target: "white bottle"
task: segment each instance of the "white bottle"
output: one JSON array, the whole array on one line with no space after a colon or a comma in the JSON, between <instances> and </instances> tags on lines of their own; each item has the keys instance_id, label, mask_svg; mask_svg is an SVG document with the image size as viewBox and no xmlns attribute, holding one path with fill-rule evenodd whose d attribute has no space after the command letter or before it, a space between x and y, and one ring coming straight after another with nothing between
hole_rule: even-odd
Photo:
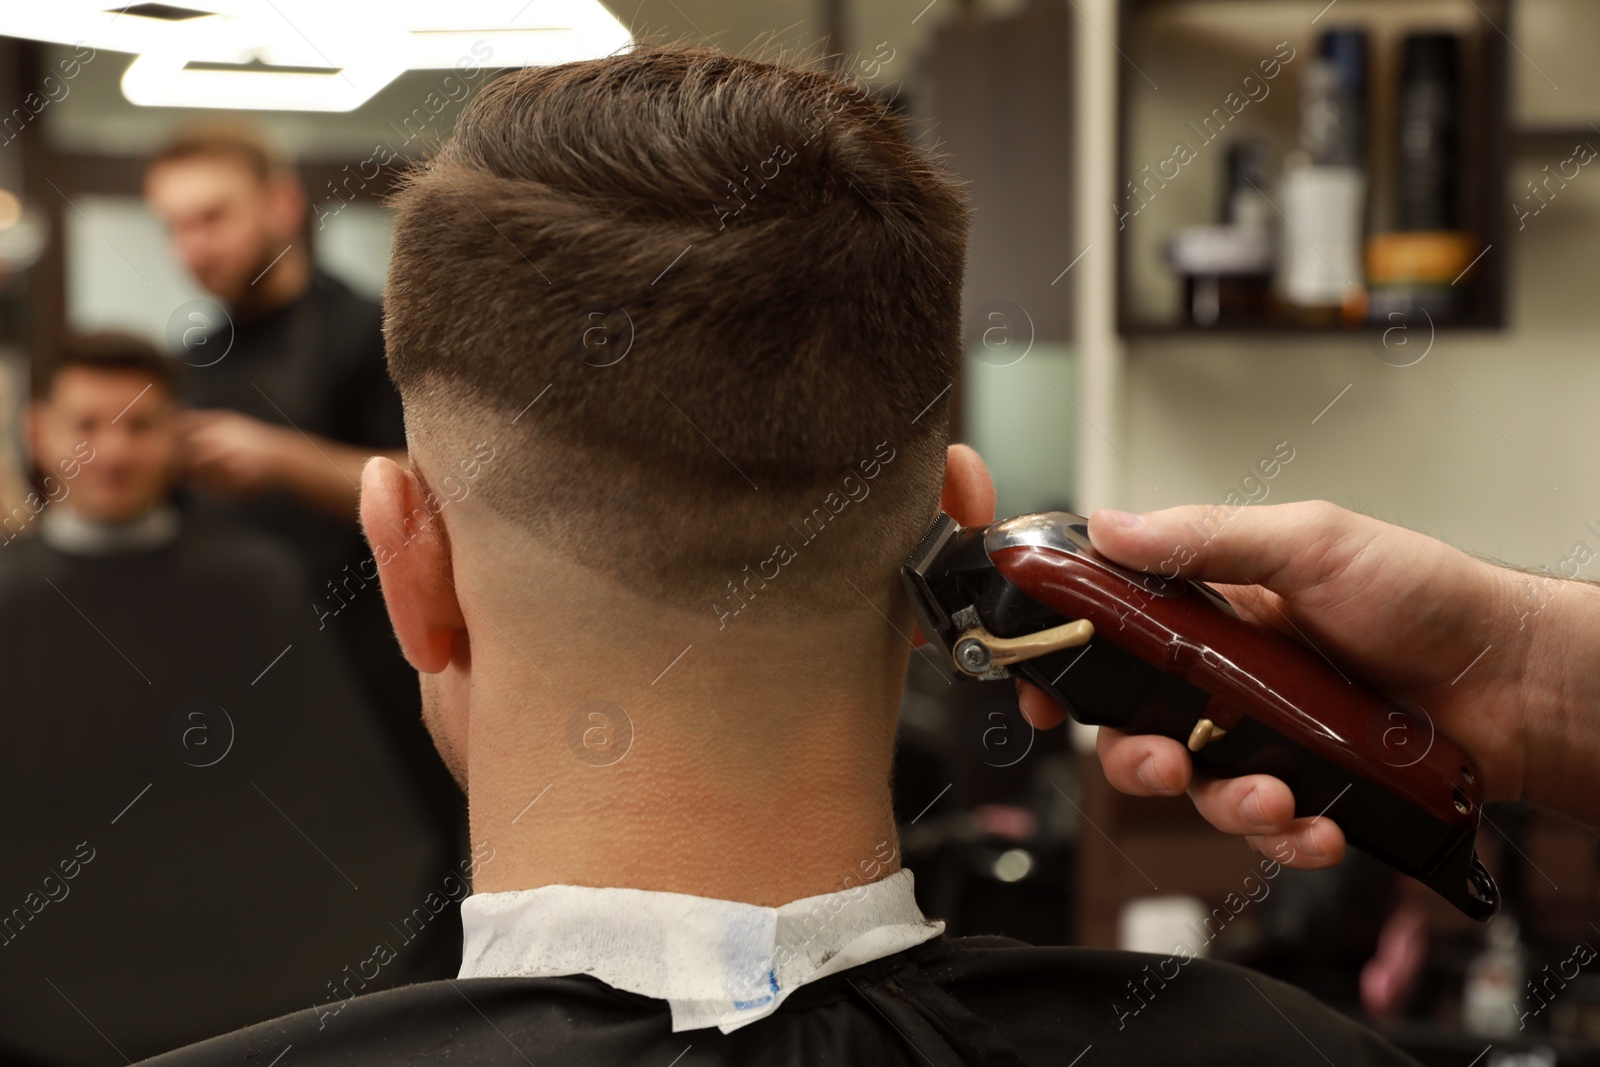
<instances>
[{"instance_id":1,"label":"white bottle","mask_svg":"<svg viewBox=\"0 0 1600 1067\"><path fill-rule=\"evenodd\" d=\"M1515 919L1504 915L1487 927L1485 948L1467 967L1462 1004L1462 1025L1469 1034L1488 1038L1506 1037L1519 1032L1523 1007L1524 963Z\"/></svg>"}]
</instances>

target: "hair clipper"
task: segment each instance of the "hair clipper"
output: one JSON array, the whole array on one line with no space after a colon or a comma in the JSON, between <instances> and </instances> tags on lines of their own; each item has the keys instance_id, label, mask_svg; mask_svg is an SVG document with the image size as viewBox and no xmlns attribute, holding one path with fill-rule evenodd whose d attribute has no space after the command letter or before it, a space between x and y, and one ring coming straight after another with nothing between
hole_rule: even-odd
<instances>
[{"instance_id":1,"label":"hair clipper","mask_svg":"<svg viewBox=\"0 0 1600 1067\"><path fill-rule=\"evenodd\" d=\"M1283 779L1294 793L1297 816L1325 815L1339 823L1348 841L1429 886L1475 920L1489 921L1500 907L1499 890L1474 850L1483 792L1478 775L1458 745L1433 730L1431 722L1345 677L1330 662L1275 631L1245 622L1219 594L1202 583L1131 571L1105 560L1090 545L1085 518L1061 511L1001 520L983 528L964 529L941 513L901 571L923 633L963 678L987 680L1020 676L1051 694L1078 722L1174 738L1188 747L1197 772L1219 778L1264 773Z\"/></svg>"}]
</instances>

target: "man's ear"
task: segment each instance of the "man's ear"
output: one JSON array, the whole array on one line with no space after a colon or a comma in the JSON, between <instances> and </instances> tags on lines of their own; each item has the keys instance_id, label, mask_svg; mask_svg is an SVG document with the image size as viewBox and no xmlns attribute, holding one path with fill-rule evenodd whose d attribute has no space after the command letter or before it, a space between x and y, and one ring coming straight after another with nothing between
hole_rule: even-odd
<instances>
[{"instance_id":1,"label":"man's ear","mask_svg":"<svg viewBox=\"0 0 1600 1067\"><path fill-rule=\"evenodd\" d=\"M952 517L963 527L985 526L995 519L996 494L993 482L985 464L974 449L964 444L953 444L948 447L945 479L941 495L941 510Z\"/></svg>"},{"instance_id":2,"label":"man's ear","mask_svg":"<svg viewBox=\"0 0 1600 1067\"><path fill-rule=\"evenodd\" d=\"M378 566L381 587L389 615L405 657L420 673L439 674L450 664L457 637L467 629L453 582L453 565L447 533L437 510L428 504L429 493L417 474L380 455L369 460L361 473L360 518Z\"/></svg>"},{"instance_id":3,"label":"man's ear","mask_svg":"<svg viewBox=\"0 0 1600 1067\"><path fill-rule=\"evenodd\" d=\"M29 459L36 463L42 453L40 435L43 431L43 422L48 414L45 401L36 399L28 402L22 409L22 430L23 442L28 454Z\"/></svg>"},{"instance_id":4,"label":"man's ear","mask_svg":"<svg viewBox=\"0 0 1600 1067\"><path fill-rule=\"evenodd\" d=\"M268 195L271 224L276 237L281 240L295 241L305 221L309 203L306 192L299 179L290 175L278 175L269 180Z\"/></svg>"},{"instance_id":5,"label":"man's ear","mask_svg":"<svg viewBox=\"0 0 1600 1067\"><path fill-rule=\"evenodd\" d=\"M964 444L953 444L948 447L945 478L941 493L940 508L964 528L985 526L995 519L996 495L992 479L982 459L974 449ZM926 637L914 625L911 645L916 649L928 643Z\"/></svg>"}]
</instances>

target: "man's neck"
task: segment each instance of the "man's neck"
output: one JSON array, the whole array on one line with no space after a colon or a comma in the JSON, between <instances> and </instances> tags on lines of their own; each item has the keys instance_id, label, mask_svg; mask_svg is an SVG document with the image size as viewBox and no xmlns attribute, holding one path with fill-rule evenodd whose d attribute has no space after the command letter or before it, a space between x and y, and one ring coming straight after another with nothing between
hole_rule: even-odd
<instances>
[{"instance_id":1,"label":"man's neck","mask_svg":"<svg viewBox=\"0 0 1600 1067\"><path fill-rule=\"evenodd\" d=\"M878 880L899 868L899 853L888 783L895 725L908 649L903 639L880 620L851 620L848 627L819 627L815 633L674 629L615 648L603 663L545 664L542 678L520 654L492 635L473 649L469 790L473 845L493 848L493 860L480 866L475 888L481 893L562 884L640 888L773 906ZM857 644L820 670L814 648L827 646L827 635Z\"/></svg>"},{"instance_id":2,"label":"man's neck","mask_svg":"<svg viewBox=\"0 0 1600 1067\"><path fill-rule=\"evenodd\" d=\"M310 285L312 270L310 258L299 244L293 244L276 260L270 262L234 303L233 310L240 319L247 320L258 318L287 305L300 297Z\"/></svg>"},{"instance_id":3,"label":"man's neck","mask_svg":"<svg viewBox=\"0 0 1600 1067\"><path fill-rule=\"evenodd\" d=\"M41 539L51 547L71 555L92 556L113 556L144 552L172 542L180 533L181 521L176 509L164 500L136 516L119 519L110 519L86 515L64 501L45 510L40 521Z\"/></svg>"}]
</instances>

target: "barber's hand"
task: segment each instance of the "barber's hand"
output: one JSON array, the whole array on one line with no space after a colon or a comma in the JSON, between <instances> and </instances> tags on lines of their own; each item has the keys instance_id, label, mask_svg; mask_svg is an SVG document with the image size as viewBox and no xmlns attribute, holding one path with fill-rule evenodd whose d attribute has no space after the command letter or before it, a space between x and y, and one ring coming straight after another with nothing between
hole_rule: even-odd
<instances>
[{"instance_id":1,"label":"barber's hand","mask_svg":"<svg viewBox=\"0 0 1600 1067\"><path fill-rule=\"evenodd\" d=\"M1488 800L1516 799L1523 795L1527 746L1522 689L1532 630L1524 613L1541 605L1517 583L1539 580L1484 563L1432 538L1321 502L1235 508L1186 506L1135 516L1100 509L1091 516L1088 532L1097 551L1130 568L1198 579L1216 585L1244 619L1280 630L1296 641L1312 646L1355 680L1421 708L1435 729L1459 743L1480 770ZM1135 795L1174 795L1187 789L1201 815L1222 831L1243 836L1258 851L1281 859L1292 848L1292 867L1331 866L1343 856L1345 838L1331 817L1295 819L1293 794L1281 780L1260 774L1225 780L1197 778L1184 745L1160 736L1130 736L1102 727L1097 748L1107 779L1116 789ZM1043 691L1025 683L1019 686L1023 712L1035 727L1056 725L1064 713Z\"/></svg>"},{"instance_id":2,"label":"barber's hand","mask_svg":"<svg viewBox=\"0 0 1600 1067\"><path fill-rule=\"evenodd\" d=\"M298 442L293 431L236 412L224 410L200 410L184 413L182 424L182 457L186 475L204 488L232 497L249 497L276 487L289 455Z\"/></svg>"}]
</instances>

